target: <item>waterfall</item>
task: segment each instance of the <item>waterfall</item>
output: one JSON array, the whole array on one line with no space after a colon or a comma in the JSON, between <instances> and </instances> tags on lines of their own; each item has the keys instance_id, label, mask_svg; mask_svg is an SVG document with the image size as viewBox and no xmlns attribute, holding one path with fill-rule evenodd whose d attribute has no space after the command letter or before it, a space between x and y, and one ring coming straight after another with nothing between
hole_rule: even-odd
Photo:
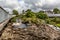
<instances>
[{"instance_id":1,"label":"waterfall","mask_svg":"<svg viewBox=\"0 0 60 40\"><path fill-rule=\"evenodd\" d=\"M16 19L16 23L14 23L14 27L17 28L26 28L27 27L26 24L23 24L21 19Z\"/></svg>"}]
</instances>

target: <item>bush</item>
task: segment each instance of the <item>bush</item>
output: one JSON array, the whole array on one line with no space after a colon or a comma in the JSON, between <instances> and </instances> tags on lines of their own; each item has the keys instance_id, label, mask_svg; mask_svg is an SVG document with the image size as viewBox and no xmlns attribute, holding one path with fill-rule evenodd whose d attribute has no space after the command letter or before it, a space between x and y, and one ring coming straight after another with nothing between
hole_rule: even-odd
<instances>
[{"instance_id":1,"label":"bush","mask_svg":"<svg viewBox=\"0 0 60 40\"><path fill-rule=\"evenodd\" d=\"M13 17L11 20L11 22L16 22L17 17Z\"/></svg>"},{"instance_id":2,"label":"bush","mask_svg":"<svg viewBox=\"0 0 60 40\"><path fill-rule=\"evenodd\" d=\"M60 27L60 24L55 25L58 27Z\"/></svg>"},{"instance_id":3,"label":"bush","mask_svg":"<svg viewBox=\"0 0 60 40\"><path fill-rule=\"evenodd\" d=\"M48 18L48 16L46 14L42 13L38 13L37 16L37 18L44 19Z\"/></svg>"},{"instance_id":4,"label":"bush","mask_svg":"<svg viewBox=\"0 0 60 40\"><path fill-rule=\"evenodd\" d=\"M45 19L45 22L48 24L50 24L51 20L48 18L49 19Z\"/></svg>"},{"instance_id":5,"label":"bush","mask_svg":"<svg viewBox=\"0 0 60 40\"><path fill-rule=\"evenodd\" d=\"M58 23L60 23L60 18L55 17L55 19L54 17L51 21Z\"/></svg>"}]
</instances>

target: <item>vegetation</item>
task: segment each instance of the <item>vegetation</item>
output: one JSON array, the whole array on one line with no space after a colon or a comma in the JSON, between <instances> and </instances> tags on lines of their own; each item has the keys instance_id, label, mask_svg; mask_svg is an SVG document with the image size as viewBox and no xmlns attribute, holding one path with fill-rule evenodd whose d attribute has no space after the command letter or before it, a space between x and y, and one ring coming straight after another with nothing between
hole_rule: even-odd
<instances>
[{"instance_id":1,"label":"vegetation","mask_svg":"<svg viewBox=\"0 0 60 40\"><path fill-rule=\"evenodd\" d=\"M28 18L28 17L32 18L36 17L35 13L33 12L32 12L29 8L26 12L25 16Z\"/></svg>"},{"instance_id":2,"label":"vegetation","mask_svg":"<svg viewBox=\"0 0 60 40\"><path fill-rule=\"evenodd\" d=\"M13 20L10 21L15 22L16 22L16 20L17 18L22 20L23 23L29 23L33 24L31 23L38 24L45 24L43 23L48 24L50 24L60 27L60 18L56 17L52 18L50 18L43 12L45 11L41 11L37 12L36 13L29 9L25 11L23 9L22 14L19 15L18 11L17 10L13 10L13 14L17 16L11 19ZM60 10L56 8L52 11L55 13L60 13Z\"/></svg>"},{"instance_id":3,"label":"vegetation","mask_svg":"<svg viewBox=\"0 0 60 40\"><path fill-rule=\"evenodd\" d=\"M11 20L11 22L16 22L16 17L13 17Z\"/></svg>"},{"instance_id":4,"label":"vegetation","mask_svg":"<svg viewBox=\"0 0 60 40\"><path fill-rule=\"evenodd\" d=\"M17 10L13 10L13 15L17 15L15 16L19 15L19 14Z\"/></svg>"},{"instance_id":5,"label":"vegetation","mask_svg":"<svg viewBox=\"0 0 60 40\"><path fill-rule=\"evenodd\" d=\"M20 17L23 21L24 23L28 23L26 22L31 23L40 24L45 23L43 19L45 19L49 17L42 11L36 13L32 11L29 9L25 11L25 13L20 15Z\"/></svg>"},{"instance_id":6,"label":"vegetation","mask_svg":"<svg viewBox=\"0 0 60 40\"><path fill-rule=\"evenodd\" d=\"M60 24L55 25L58 27L60 27Z\"/></svg>"},{"instance_id":7,"label":"vegetation","mask_svg":"<svg viewBox=\"0 0 60 40\"><path fill-rule=\"evenodd\" d=\"M13 15L17 15L11 19L11 22L16 22L16 19L19 18L19 14L17 10L13 10Z\"/></svg>"},{"instance_id":8,"label":"vegetation","mask_svg":"<svg viewBox=\"0 0 60 40\"><path fill-rule=\"evenodd\" d=\"M48 18L48 16L44 13L40 12L38 13L37 14L37 18L44 19Z\"/></svg>"},{"instance_id":9,"label":"vegetation","mask_svg":"<svg viewBox=\"0 0 60 40\"><path fill-rule=\"evenodd\" d=\"M60 10L58 8L54 8L53 11L55 14L60 13Z\"/></svg>"}]
</instances>

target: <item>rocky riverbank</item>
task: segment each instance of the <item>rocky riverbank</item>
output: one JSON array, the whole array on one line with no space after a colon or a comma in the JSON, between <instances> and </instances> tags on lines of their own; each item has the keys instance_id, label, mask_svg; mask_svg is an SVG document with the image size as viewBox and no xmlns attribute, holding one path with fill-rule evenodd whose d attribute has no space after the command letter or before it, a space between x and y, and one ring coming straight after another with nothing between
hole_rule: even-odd
<instances>
[{"instance_id":1,"label":"rocky riverbank","mask_svg":"<svg viewBox=\"0 0 60 40\"><path fill-rule=\"evenodd\" d=\"M38 25L33 25L29 27L25 28L13 28L11 25L13 24L9 23L9 26L8 24L7 29L6 27L2 34L0 38L0 40L60 40L60 32L55 30L47 25L42 25L44 24L37 26Z\"/></svg>"}]
</instances>

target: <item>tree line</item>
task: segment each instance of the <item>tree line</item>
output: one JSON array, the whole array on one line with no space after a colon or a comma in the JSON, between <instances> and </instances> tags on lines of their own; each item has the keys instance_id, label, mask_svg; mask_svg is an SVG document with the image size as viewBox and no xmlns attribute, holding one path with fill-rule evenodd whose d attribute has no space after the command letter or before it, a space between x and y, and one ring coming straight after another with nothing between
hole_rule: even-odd
<instances>
[{"instance_id":1,"label":"tree line","mask_svg":"<svg viewBox=\"0 0 60 40\"><path fill-rule=\"evenodd\" d=\"M53 18L49 18L44 11L34 12L30 9L27 9L25 12L23 9L22 14L19 15L18 11L17 10L13 10L13 15L15 15L17 16L13 18L12 21L12 22L16 22L17 17L18 19L22 19L22 22L25 23L31 23L40 24L44 24L45 23L55 25L60 26L60 18L55 17ZM60 10L58 8L54 8L53 11L53 13L57 14L60 13Z\"/></svg>"}]
</instances>

